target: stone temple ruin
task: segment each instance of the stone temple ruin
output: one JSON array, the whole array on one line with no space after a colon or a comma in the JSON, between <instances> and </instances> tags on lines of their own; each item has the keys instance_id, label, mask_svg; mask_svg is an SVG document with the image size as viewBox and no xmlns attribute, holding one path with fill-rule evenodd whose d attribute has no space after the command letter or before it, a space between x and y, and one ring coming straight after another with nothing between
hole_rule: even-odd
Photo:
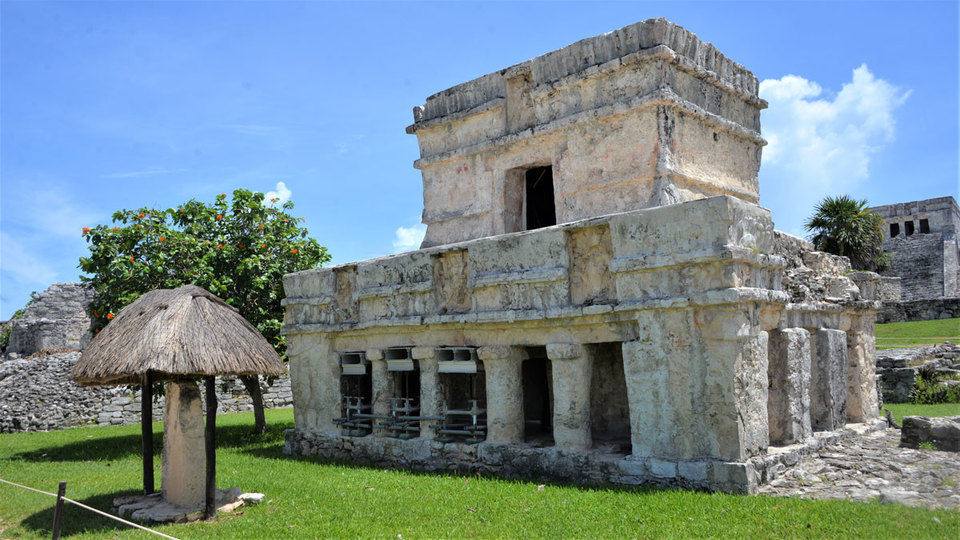
<instances>
[{"instance_id":1,"label":"stone temple ruin","mask_svg":"<svg viewBox=\"0 0 960 540\"><path fill-rule=\"evenodd\" d=\"M877 274L851 272L847 260L815 251L803 240L775 231L769 211L759 206L758 171L762 146L757 78L693 34L661 18L597 36L438 93L414 110L414 124L406 130L419 138L427 233L419 251L285 276L286 327L294 397L295 428L286 434L286 451L426 469L447 469L588 483L661 484L750 492L782 471L781 457L849 424L877 422L873 327Z\"/></svg>"}]
</instances>

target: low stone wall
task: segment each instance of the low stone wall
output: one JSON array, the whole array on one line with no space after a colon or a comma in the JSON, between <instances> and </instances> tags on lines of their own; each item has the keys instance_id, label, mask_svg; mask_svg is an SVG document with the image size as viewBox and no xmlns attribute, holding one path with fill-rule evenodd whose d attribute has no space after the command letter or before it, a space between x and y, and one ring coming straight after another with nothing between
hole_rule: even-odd
<instances>
[{"instance_id":1,"label":"low stone wall","mask_svg":"<svg viewBox=\"0 0 960 540\"><path fill-rule=\"evenodd\" d=\"M130 386L82 387L70 380L70 371L80 356L80 352L68 352L0 362L0 433L30 431L47 431L85 425L115 425L139 423L141 410L140 391L133 392ZM235 376L217 379L218 413L252 411L252 403L241 382ZM261 378L265 408L292 407L292 396L289 377L280 377L269 383ZM164 397L160 396L153 404L153 416L155 420L163 420Z\"/></svg>"},{"instance_id":2,"label":"low stone wall","mask_svg":"<svg viewBox=\"0 0 960 540\"><path fill-rule=\"evenodd\" d=\"M902 302L884 302L882 308L878 310L876 322L881 323L933 320L952 318L960 318L960 297L906 301Z\"/></svg>"},{"instance_id":3,"label":"low stone wall","mask_svg":"<svg viewBox=\"0 0 960 540\"><path fill-rule=\"evenodd\" d=\"M948 342L939 345L906 349L893 349L877 351L877 376L884 403L901 403L908 402L915 385L915 379L920 368L925 365L930 365L939 372L946 373L960 373L960 345Z\"/></svg>"}]
</instances>

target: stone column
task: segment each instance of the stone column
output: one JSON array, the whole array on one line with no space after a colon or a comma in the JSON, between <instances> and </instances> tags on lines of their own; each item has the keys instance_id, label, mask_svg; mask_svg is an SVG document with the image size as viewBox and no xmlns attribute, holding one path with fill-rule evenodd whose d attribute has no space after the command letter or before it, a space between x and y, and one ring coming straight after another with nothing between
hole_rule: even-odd
<instances>
[{"instance_id":1,"label":"stone column","mask_svg":"<svg viewBox=\"0 0 960 540\"><path fill-rule=\"evenodd\" d=\"M847 335L847 420L851 422L865 422L877 418L879 413L876 380L876 356L874 326L875 315L871 310L867 316L852 317L852 322L850 330Z\"/></svg>"},{"instance_id":2,"label":"stone column","mask_svg":"<svg viewBox=\"0 0 960 540\"><path fill-rule=\"evenodd\" d=\"M524 440L524 423L523 396L521 384L521 372L523 353L521 348L508 346L488 346L478 348L478 356L484 364L486 382L488 442L505 443L518 443Z\"/></svg>"},{"instance_id":3,"label":"stone column","mask_svg":"<svg viewBox=\"0 0 960 540\"><path fill-rule=\"evenodd\" d=\"M420 410L420 416L435 416L441 414L442 400L438 376L438 361L436 347L414 347L411 352L412 358L418 361L420 376L421 397ZM435 438L437 420L420 420L420 436L426 438Z\"/></svg>"},{"instance_id":4,"label":"stone column","mask_svg":"<svg viewBox=\"0 0 960 540\"><path fill-rule=\"evenodd\" d=\"M366 356L370 362L372 383L372 413L385 415L390 413L390 398L395 397L394 379L391 373L387 371L387 365L382 349L367 349ZM378 423L374 420L374 424Z\"/></svg>"},{"instance_id":5,"label":"stone column","mask_svg":"<svg viewBox=\"0 0 960 540\"><path fill-rule=\"evenodd\" d=\"M593 363L585 349L578 344L562 343L551 343L546 346L547 355L552 364L554 400L553 429L555 445L559 449L582 450L590 449L592 445L591 426L590 392Z\"/></svg>"},{"instance_id":6,"label":"stone column","mask_svg":"<svg viewBox=\"0 0 960 540\"><path fill-rule=\"evenodd\" d=\"M162 497L169 503L188 508L199 509L203 507L205 498L205 442L202 407L200 389L193 380L169 382L166 390L164 416L164 442L162 458Z\"/></svg>"},{"instance_id":7,"label":"stone column","mask_svg":"<svg viewBox=\"0 0 960 540\"><path fill-rule=\"evenodd\" d=\"M654 310L637 313L639 340L621 344L630 406L632 452L635 457L656 457L669 456L673 459L718 459L728 461L740 461L757 454L768 445L767 384L767 332L760 330L757 313L750 310L750 306L735 305L696 309Z\"/></svg>"},{"instance_id":8,"label":"stone column","mask_svg":"<svg viewBox=\"0 0 960 540\"><path fill-rule=\"evenodd\" d=\"M332 346L332 341L320 333L308 335L292 335L287 337L288 353L290 360L291 385L295 414L295 428L305 430L317 430L330 433L339 433L339 429L333 422L334 418L341 416L340 373L339 356Z\"/></svg>"},{"instance_id":9,"label":"stone column","mask_svg":"<svg viewBox=\"0 0 960 540\"><path fill-rule=\"evenodd\" d=\"M768 402L769 434L771 444L786 445L802 441L812 435L810 416L810 380L811 360L810 333L801 327L770 331L768 353L769 366L768 370L769 388Z\"/></svg>"},{"instance_id":10,"label":"stone column","mask_svg":"<svg viewBox=\"0 0 960 540\"><path fill-rule=\"evenodd\" d=\"M813 429L819 431L829 431L842 428L846 421L846 407L847 385L846 375L847 359L847 337L845 331L830 329L818 329L816 333L812 353L810 403L811 424Z\"/></svg>"}]
</instances>

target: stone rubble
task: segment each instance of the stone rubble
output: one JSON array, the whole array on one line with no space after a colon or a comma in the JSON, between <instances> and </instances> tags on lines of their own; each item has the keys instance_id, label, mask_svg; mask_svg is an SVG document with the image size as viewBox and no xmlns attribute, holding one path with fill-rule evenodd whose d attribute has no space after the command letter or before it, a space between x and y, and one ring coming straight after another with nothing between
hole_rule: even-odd
<instances>
[{"instance_id":1,"label":"stone rubble","mask_svg":"<svg viewBox=\"0 0 960 540\"><path fill-rule=\"evenodd\" d=\"M817 452L800 458L798 462L782 471L780 475L759 489L759 494L816 499L844 499L866 502L875 501L933 508L960 510L960 454L934 450L918 450L900 447L901 430L889 428L841 440L823 447Z\"/></svg>"}]
</instances>

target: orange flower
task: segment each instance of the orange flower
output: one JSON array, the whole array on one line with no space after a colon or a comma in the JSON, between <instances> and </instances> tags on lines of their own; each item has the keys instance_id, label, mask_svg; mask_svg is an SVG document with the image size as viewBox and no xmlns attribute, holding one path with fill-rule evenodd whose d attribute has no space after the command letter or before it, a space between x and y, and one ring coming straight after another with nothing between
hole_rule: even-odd
<instances>
[{"instance_id":1,"label":"orange flower","mask_svg":"<svg viewBox=\"0 0 960 540\"><path fill-rule=\"evenodd\" d=\"M166 239L164 237L160 237L159 240L161 242L162 242Z\"/></svg>"},{"instance_id":2,"label":"orange flower","mask_svg":"<svg viewBox=\"0 0 960 540\"><path fill-rule=\"evenodd\" d=\"M262 244L260 245L261 249L265 249L265 244Z\"/></svg>"},{"instance_id":3,"label":"orange flower","mask_svg":"<svg viewBox=\"0 0 960 540\"><path fill-rule=\"evenodd\" d=\"M223 248L223 244L221 243L222 244L218 244L218 249L222 249Z\"/></svg>"},{"instance_id":4,"label":"orange flower","mask_svg":"<svg viewBox=\"0 0 960 540\"><path fill-rule=\"evenodd\" d=\"M284 221L285 223L289 223L289 219L285 219Z\"/></svg>"},{"instance_id":5,"label":"orange flower","mask_svg":"<svg viewBox=\"0 0 960 540\"><path fill-rule=\"evenodd\" d=\"M295 254L298 253L298 249L297 248L293 248L291 251L291 253Z\"/></svg>"},{"instance_id":6,"label":"orange flower","mask_svg":"<svg viewBox=\"0 0 960 540\"><path fill-rule=\"evenodd\" d=\"M275 198L271 198L270 201L271 202L275 202L276 199Z\"/></svg>"},{"instance_id":7,"label":"orange flower","mask_svg":"<svg viewBox=\"0 0 960 540\"><path fill-rule=\"evenodd\" d=\"M99 316L97 311L96 308L93 312L94 316L97 317Z\"/></svg>"},{"instance_id":8,"label":"orange flower","mask_svg":"<svg viewBox=\"0 0 960 540\"><path fill-rule=\"evenodd\" d=\"M220 195L223 197L226 197L226 194L224 193Z\"/></svg>"},{"instance_id":9,"label":"orange flower","mask_svg":"<svg viewBox=\"0 0 960 540\"><path fill-rule=\"evenodd\" d=\"M137 224L137 227L142 227L142 225L141 224Z\"/></svg>"},{"instance_id":10,"label":"orange flower","mask_svg":"<svg viewBox=\"0 0 960 540\"><path fill-rule=\"evenodd\" d=\"M89 227L83 227L82 229L82 233L85 234L89 233L90 229Z\"/></svg>"},{"instance_id":11,"label":"orange flower","mask_svg":"<svg viewBox=\"0 0 960 540\"><path fill-rule=\"evenodd\" d=\"M182 213L185 211L182 209L180 209L179 212Z\"/></svg>"},{"instance_id":12,"label":"orange flower","mask_svg":"<svg viewBox=\"0 0 960 540\"><path fill-rule=\"evenodd\" d=\"M99 333L100 329L95 329L95 333Z\"/></svg>"},{"instance_id":13,"label":"orange flower","mask_svg":"<svg viewBox=\"0 0 960 540\"><path fill-rule=\"evenodd\" d=\"M262 229L263 229L263 225L259 225L257 228L259 229L257 230Z\"/></svg>"},{"instance_id":14,"label":"orange flower","mask_svg":"<svg viewBox=\"0 0 960 540\"><path fill-rule=\"evenodd\" d=\"M139 214L138 215L139 218L144 218L145 216L145 214L141 213Z\"/></svg>"},{"instance_id":15,"label":"orange flower","mask_svg":"<svg viewBox=\"0 0 960 540\"><path fill-rule=\"evenodd\" d=\"M216 216L216 220L222 220L222 216L223 215L219 214Z\"/></svg>"},{"instance_id":16,"label":"orange flower","mask_svg":"<svg viewBox=\"0 0 960 540\"><path fill-rule=\"evenodd\" d=\"M109 313L107 316L108 321L109 320L115 318L115 315L113 313Z\"/></svg>"},{"instance_id":17,"label":"orange flower","mask_svg":"<svg viewBox=\"0 0 960 540\"><path fill-rule=\"evenodd\" d=\"M132 262L134 262L134 258L132 255L130 258L131 263Z\"/></svg>"},{"instance_id":18,"label":"orange flower","mask_svg":"<svg viewBox=\"0 0 960 540\"><path fill-rule=\"evenodd\" d=\"M243 248L244 246L241 242L239 245L240 248Z\"/></svg>"},{"instance_id":19,"label":"orange flower","mask_svg":"<svg viewBox=\"0 0 960 540\"><path fill-rule=\"evenodd\" d=\"M120 228L118 227L114 227L113 230L116 231L120 230Z\"/></svg>"}]
</instances>

